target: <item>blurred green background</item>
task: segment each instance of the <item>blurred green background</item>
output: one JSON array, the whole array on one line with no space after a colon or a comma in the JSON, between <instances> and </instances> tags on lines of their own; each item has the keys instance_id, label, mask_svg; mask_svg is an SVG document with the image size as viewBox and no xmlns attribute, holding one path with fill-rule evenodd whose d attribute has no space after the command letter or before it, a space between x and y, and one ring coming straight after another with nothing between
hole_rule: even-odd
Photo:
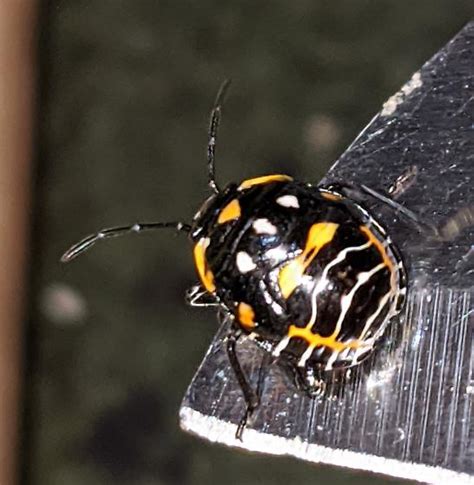
<instances>
[{"instance_id":1,"label":"blurred green background","mask_svg":"<svg viewBox=\"0 0 474 485\"><path fill-rule=\"evenodd\" d=\"M119 0L42 1L40 48L41 60L38 153L32 274L33 278L24 457L25 483L38 485L153 484L253 484L384 483L390 480L282 458L254 456L201 441L180 431L177 418L180 401L217 327L214 312L187 308L183 299L184 290L196 280L187 238L167 233L133 236L103 244L66 267L57 262L62 252L80 237L101 227L138 221L190 219L206 194L205 150L208 116L218 85L226 76L234 79L217 144L219 183L279 171L316 182L382 105L418 67L448 41L474 14L473 0L371 1L352 0L328 2L317 0L254 2Z\"/></svg>"}]
</instances>

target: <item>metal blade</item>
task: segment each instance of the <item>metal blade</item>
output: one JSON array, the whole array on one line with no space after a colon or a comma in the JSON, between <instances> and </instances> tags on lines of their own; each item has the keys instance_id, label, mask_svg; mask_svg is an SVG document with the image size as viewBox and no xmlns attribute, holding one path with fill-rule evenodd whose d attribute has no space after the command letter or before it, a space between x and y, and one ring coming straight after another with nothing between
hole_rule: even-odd
<instances>
[{"instance_id":1,"label":"metal blade","mask_svg":"<svg viewBox=\"0 0 474 485\"><path fill-rule=\"evenodd\" d=\"M474 483L474 311L473 268L474 250L472 220L474 160L474 23L470 23L446 46L429 61L393 96L330 170L324 182L339 180L383 190L401 175L410 171L414 174L408 188L398 197L398 202L418 215L424 223L442 229L443 240L428 237L394 211L377 204L372 207L404 254L409 268L409 292L405 315L391 326L385 343L367 364L357 369L342 392L331 398L310 399L294 390L288 379L271 366L265 380L261 406L243 434L243 442L235 439L236 426L244 411L244 401L221 344L225 328L219 331L185 395L180 412L181 427L209 440L253 451L294 456L311 462L331 464L433 483ZM240 345L239 356L255 385L263 352L248 341Z\"/></svg>"}]
</instances>

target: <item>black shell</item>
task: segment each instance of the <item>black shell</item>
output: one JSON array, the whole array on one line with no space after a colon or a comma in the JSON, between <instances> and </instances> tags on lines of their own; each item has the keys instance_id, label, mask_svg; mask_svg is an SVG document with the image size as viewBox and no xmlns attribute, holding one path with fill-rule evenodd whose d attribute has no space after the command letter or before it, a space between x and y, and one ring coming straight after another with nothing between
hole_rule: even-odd
<instances>
[{"instance_id":1,"label":"black shell","mask_svg":"<svg viewBox=\"0 0 474 485\"><path fill-rule=\"evenodd\" d=\"M405 277L403 265L398 252L381 227L359 204L337 193L294 181L285 176L269 176L244 182L241 186L232 185L208 201L195 218L192 236L197 248L196 264L204 285L235 317L235 324L255 338L276 356L289 359L299 366L330 370L337 367L349 367L358 363L369 354L390 318L401 309L405 292Z\"/></svg>"}]
</instances>

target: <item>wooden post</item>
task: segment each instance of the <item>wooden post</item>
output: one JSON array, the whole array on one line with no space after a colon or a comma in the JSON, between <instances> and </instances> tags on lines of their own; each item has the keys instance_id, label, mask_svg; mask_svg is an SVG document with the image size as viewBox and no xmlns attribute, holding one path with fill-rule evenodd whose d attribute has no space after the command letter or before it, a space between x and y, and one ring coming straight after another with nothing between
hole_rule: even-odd
<instances>
[{"instance_id":1,"label":"wooden post","mask_svg":"<svg viewBox=\"0 0 474 485\"><path fill-rule=\"evenodd\" d=\"M19 411L19 394L21 378L22 332L24 312L25 278L29 217L31 143L32 139L35 75L35 53L34 38L36 23L36 0L3 0L0 4L0 269L0 485L10 485L17 482L17 462Z\"/></svg>"}]
</instances>

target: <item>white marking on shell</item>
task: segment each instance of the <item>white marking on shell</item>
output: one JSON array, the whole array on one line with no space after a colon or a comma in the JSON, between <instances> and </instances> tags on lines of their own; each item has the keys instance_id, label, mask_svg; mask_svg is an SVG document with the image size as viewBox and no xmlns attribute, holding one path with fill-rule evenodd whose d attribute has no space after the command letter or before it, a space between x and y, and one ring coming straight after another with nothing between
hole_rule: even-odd
<instances>
[{"instance_id":1,"label":"white marking on shell","mask_svg":"<svg viewBox=\"0 0 474 485\"><path fill-rule=\"evenodd\" d=\"M281 353L287 346L290 340L290 337L288 336L283 337L273 351L272 354L274 357L278 357Z\"/></svg>"},{"instance_id":2,"label":"white marking on shell","mask_svg":"<svg viewBox=\"0 0 474 485\"><path fill-rule=\"evenodd\" d=\"M401 277L401 273L403 266L401 260L396 266L390 269L390 294L393 298L392 302L391 307L388 314L387 319L391 317L397 313L396 309L398 302L399 298L403 297L400 290ZM393 254L389 253L390 246L384 246L391 261L395 261Z\"/></svg>"},{"instance_id":3,"label":"white marking on shell","mask_svg":"<svg viewBox=\"0 0 474 485\"><path fill-rule=\"evenodd\" d=\"M380 241L390 260L394 266L393 268L389 268L390 272L390 288L391 286L390 294L393 298L390 310L387 316L387 320L398 313L397 306L400 298L403 298L406 288L400 288L401 280L401 273L403 269L403 262L398 260L391 250L390 246L391 240L382 226L368 214L369 219L369 223L367 224L369 228L373 227L384 237L384 241ZM373 337L374 342L381 336L385 328L384 326L381 326L378 332Z\"/></svg>"},{"instance_id":4,"label":"white marking on shell","mask_svg":"<svg viewBox=\"0 0 474 485\"><path fill-rule=\"evenodd\" d=\"M304 367L305 366L307 361L311 356L313 352L315 347L312 345L308 345L307 349L305 351L302 355L298 363L299 368L300 367Z\"/></svg>"},{"instance_id":5,"label":"white marking on shell","mask_svg":"<svg viewBox=\"0 0 474 485\"><path fill-rule=\"evenodd\" d=\"M320 278L313 291L312 296L311 305L312 303L312 313L309 324L310 328L312 328L317 318L317 296L322 290L327 283L327 276L329 272L334 266L343 261L346 257L348 253L352 252L361 251L366 249L371 246L372 243L370 241L360 246L346 248L338 253L336 257L326 265Z\"/></svg>"},{"instance_id":6,"label":"white marking on shell","mask_svg":"<svg viewBox=\"0 0 474 485\"><path fill-rule=\"evenodd\" d=\"M346 348L342 350L339 354L341 360L346 360L348 358L349 354L350 353L352 349L350 347L346 347Z\"/></svg>"},{"instance_id":7,"label":"white marking on shell","mask_svg":"<svg viewBox=\"0 0 474 485\"><path fill-rule=\"evenodd\" d=\"M199 240L198 244L201 244L204 249L207 249L210 244L211 241L209 237L203 237Z\"/></svg>"},{"instance_id":8,"label":"white marking on shell","mask_svg":"<svg viewBox=\"0 0 474 485\"><path fill-rule=\"evenodd\" d=\"M260 218L260 219L255 220L252 225L253 228L257 234L262 234L275 235L277 232L277 227L271 223L268 219L264 218Z\"/></svg>"},{"instance_id":9,"label":"white marking on shell","mask_svg":"<svg viewBox=\"0 0 474 485\"><path fill-rule=\"evenodd\" d=\"M255 269L256 265L249 254L243 251L239 251L236 256L236 263L238 270L242 273L246 273L251 271Z\"/></svg>"},{"instance_id":10,"label":"white marking on shell","mask_svg":"<svg viewBox=\"0 0 474 485\"><path fill-rule=\"evenodd\" d=\"M385 267L385 263L381 263L369 271L359 273L357 278L357 282L348 294L341 297L341 312L335 327L334 334L337 336L340 332L342 325L346 315L352 304L353 299L355 294L359 288L369 281L372 276Z\"/></svg>"},{"instance_id":11,"label":"white marking on shell","mask_svg":"<svg viewBox=\"0 0 474 485\"><path fill-rule=\"evenodd\" d=\"M277 204L284 207L291 208L298 208L300 207L299 202L296 196L292 195L285 195L278 197L276 200Z\"/></svg>"},{"instance_id":12,"label":"white marking on shell","mask_svg":"<svg viewBox=\"0 0 474 485\"><path fill-rule=\"evenodd\" d=\"M312 297L312 315L308 325L311 329L317 319L317 295L327 282L327 276L331 268L344 260L348 253L365 250L373 244L369 241L361 246L349 247L341 251L332 261L328 263L324 269L320 279L313 290ZM371 278L371 276L384 267L384 263L381 263L370 271L358 274L358 279L356 284L352 289L350 293L341 298L341 313L336 324L333 334L337 337L341 329L344 318L352 303L352 300L357 290ZM301 357L298 363L298 367L304 367L307 361L311 356L315 347L310 344ZM279 356L282 350L286 348L291 338L287 336L281 340L273 352L273 356ZM326 365L325 370L331 370L340 352L333 351Z\"/></svg>"},{"instance_id":13,"label":"white marking on shell","mask_svg":"<svg viewBox=\"0 0 474 485\"><path fill-rule=\"evenodd\" d=\"M266 257L270 259L274 259L277 261L283 261L286 256L287 252L286 248L282 245L273 248L266 251Z\"/></svg>"},{"instance_id":14,"label":"white marking on shell","mask_svg":"<svg viewBox=\"0 0 474 485\"><path fill-rule=\"evenodd\" d=\"M375 312L368 318L364 327L359 337L359 340L364 340L365 336L370 329L370 328L377 317L382 311L390 297L391 297L393 292L389 291L380 299L379 304Z\"/></svg>"},{"instance_id":15,"label":"white marking on shell","mask_svg":"<svg viewBox=\"0 0 474 485\"><path fill-rule=\"evenodd\" d=\"M370 339L366 341L366 345L363 345L355 350L352 360L352 365L356 365L357 364L363 360L362 357L363 357L372 350L375 339Z\"/></svg>"},{"instance_id":16,"label":"white marking on shell","mask_svg":"<svg viewBox=\"0 0 474 485\"><path fill-rule=\"evenodd\" d=\"M259 288L262 293L265 300L266 304L270 306L274 312L278 315L282 315L283 313L283 307L277 303L273 297L270 294L267 289L267 286L263 280L259 280Z\"/></svg>"},{"instance_id":17,"label":"white marking on shell","mask_svg":"<svg viewBox=\"0 0 474 485\"><path fill-rule=\"evenodd\" d=\"M339 355L339 352L333 350L331 355L329 358L325 367L325 370L328 371L333 369L334 364L336 361Z\"/></svg>"}]
</instances>

